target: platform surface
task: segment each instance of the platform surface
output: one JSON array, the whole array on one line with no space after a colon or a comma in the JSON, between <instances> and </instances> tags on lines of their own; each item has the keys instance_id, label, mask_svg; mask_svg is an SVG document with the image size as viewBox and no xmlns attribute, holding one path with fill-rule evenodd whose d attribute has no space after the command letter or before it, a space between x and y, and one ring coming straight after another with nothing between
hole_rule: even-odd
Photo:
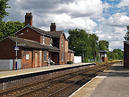
<instances>
[{"instance_id":1,"label":"platform surface","mask_svg":"<svg viewBox=\"0 0 129 97\"><path fill-rule=\"evenodd\" d=\"M94 63L77 63L75 64L71 64L59 65L55 65L40 67L35 68L23 69L18 70L6 71L1 71L0 74L0 79L10 77L22 75L33 73L43 72L48 71L61 69L66 68L78 66L92 64Z\"/></svg>"},{"instance_id":2,"label":"platform surface","mask_svg":"<svg viewBox=\"0 0 129 97\"><path fill-rule=\"evenodd\" d=\"M129 97L129 69L127 69L123 68L122 64L115 64L108 70L104 71L104 73L103 73L98 76L97 76L90 81L80 88L69 97Z\"/></svg>"}]
</instances>

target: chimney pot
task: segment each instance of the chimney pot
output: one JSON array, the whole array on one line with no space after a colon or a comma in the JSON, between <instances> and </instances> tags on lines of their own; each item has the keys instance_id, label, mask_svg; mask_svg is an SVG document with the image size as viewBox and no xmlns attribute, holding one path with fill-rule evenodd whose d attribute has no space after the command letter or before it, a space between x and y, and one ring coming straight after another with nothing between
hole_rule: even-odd
<instances>
[{"instance_id":1,"label":"chimney pot","mask_svg":"<svg viewBox=\"0 0 129 97\"><path fill-rule=\"evenodd\" d=\"M31 11L30 13L26 13L25 18L25 26L29 24L30 25L32 26L32 19L33 17Z\"/></svg>"},{"instance_id":2,"label":"chimney pot","mask_svg":"<svg viewBox=\"0 0 129 97\"><path fill-rule=\"evenodd\" d=\"M56 23L51 23L50 27L50 31L56 31Z\"/></svg>"}]
</instances>

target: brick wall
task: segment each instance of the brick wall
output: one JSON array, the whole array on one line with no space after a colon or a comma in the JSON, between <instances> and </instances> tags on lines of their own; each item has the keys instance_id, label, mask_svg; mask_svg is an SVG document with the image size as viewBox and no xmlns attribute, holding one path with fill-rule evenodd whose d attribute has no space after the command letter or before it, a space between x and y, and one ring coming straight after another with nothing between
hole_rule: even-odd
<instances>
[{"instance_id":1,"label":"brick wall","mask_svg":"<svg viewBox=\"0 0 129 97\"><path fill-rule=\"evenodd\" d=\"M65 50L65 38L63 34L60 36L60 47L59 45L60 49L59 60L59 64L65 64L66 60L65 61L66 57L65 59L66 56L65 53L66 55ZM62 62L62 54L64 54L64 60ZM63 44L63 45L62 46L62 44Z\"/></svg>"},{"instance_id":2,"label":"brick wall","mask_svg":"<svg viewBox=\"0 0 129 97\"><path fill-rule=\"evenodd\" d=\"M22 62L21 67L23 69L28 68L32 68L33 66L32 61L33 63L33 61L32 57L33 59L32 55L32 51L26 50L22 50L22 60L21 64Z\"/></svg>"},{"instance_id":3,"label":"brick wall","mask_svg":"<svg viewBox=\"0 0 129 97\"><path fill-rule=\"evenodd\" d=\"M25 27L27 28L23 29L17 33L15 34L20 38L22 38L31 40L35 41L40 42L40 37L41 35L37 32L35 30L28 28L30 27Z\"/></svg>"},{"instance_id":4,"label":"brick wall","mask_svg":"<svg viewBox=\"0 0 129 97\"><path fill-rule=\"evenodd\" d=\"M16 45L15 42L14 42L9 39L4 39L6 40L0 41L0 59L16 59L16 53L14 49ZM19 49L18 54L18 59L21 59L21 53Z\"/></svg>"},{"instance_id":5,"label":"brick wall","mask_svg":"<svg viewBox=\"0 0 129 97\"><path fill-rule=\"evenodd\" d=\"M45 45L46 45L50 46L50 42L51 38L49 37L44 36L45 40ZM43 44L43 36L41 34L40 39L40 43Z\"/></svg>"},{"instance_id":6,"label":"brick wall","mask_svg":"<svg viewBox=\"0 0 129 97\"><path fill-rule=\"evenodd\" d=\"M129 67L129 44L128 44L124 42L124 67Z\"/></svg>"}]
</instances>

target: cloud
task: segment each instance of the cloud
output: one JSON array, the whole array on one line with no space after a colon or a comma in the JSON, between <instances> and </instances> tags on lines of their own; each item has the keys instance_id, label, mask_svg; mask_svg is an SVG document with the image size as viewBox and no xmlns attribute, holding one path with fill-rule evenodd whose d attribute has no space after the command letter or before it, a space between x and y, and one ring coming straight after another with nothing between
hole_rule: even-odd
<instances>
[{"instance_id":1,"label":"cloud","mask_svg":"<svg viewBox=\"0 0 129 97\"><path fill-rule=\"evenodd\" d=\"M107 21L107 25L108 24L112 26L120 26L118 27L128 26L129 24L129 17L121 13L117 13L113 14Z\"/></svg>"},{"instance_id":2,"label":"cloud","mask_svg":"<svg viewBox=\"0 0 129 97\"><path fill-rule=\"evenodd\" d=\"M18 21L24 22L24 16L26 12L32 12L33 16L33 26L44 29L45 30L49 30L49 27L51 22L55 22L57 25L57 30L63 30L67 31L68 29L72 29L77 28L84 29L88 32L93 33L93 32L98 35L100 39L104 40L108 40L110 44L110 49L118 48L116 47L122 48L122 41L125 39L123 38L126 32L126 26L129 25L129 19L128 15L124 13L119 11L119 13L111 10L113 8L117 6L112 6L107 0L104 1L106 2L102 2L102 0L9 0L9 5L12 7L6 10L10 13L8 17L5 18L6 21L11 21L9 20ZM128 6L128 0L121 0L121 1L118 5L119 8L124 6ZM115 0L108 0L108 1L115 2ZM66 33L67 35L68 37L68 33Z\"/></svg>"},{"instance_id":3,"label":"cloud","mask_svg":"<svg viewBox=\"0 0 129 97\"><path fill-rule=\"evenodd\" d=\"M129 0L121 0L121 1L117 6L118 8L125 7L129 7Z\"/></svg>"},{"instance_id":4,"label":"cloud","mask_svg":"<svg viewBox=\"0 0 129 97\"><path fill-rule=\"evenodd\" d=\"M99 0L73 0L73 2L71 2L67 4L68 3L60 4L59 9L61 10L65 10L69 14L74 17L78 17L91 16L97 16L101 15L103 10L102 6L102 2Z\"/></svg>"},{"instance_id":5,"label":"cloud","mask_svg":"<svg viewBox=\"0 0 129 97\"><path fill-rule=\"evenodd\" d=\"M109 3L105 2L103 4L103 8L106 9L110 8L111 6Z\"/></svg>"}]
</instances>

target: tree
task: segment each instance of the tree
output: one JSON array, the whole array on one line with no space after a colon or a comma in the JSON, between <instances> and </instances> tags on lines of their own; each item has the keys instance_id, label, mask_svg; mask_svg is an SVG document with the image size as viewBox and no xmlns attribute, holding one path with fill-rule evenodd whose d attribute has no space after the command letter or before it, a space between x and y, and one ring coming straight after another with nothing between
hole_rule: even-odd
<instances>
[{"instance_id":1,"label":"tree","mask_svg":"<svg viewBox=\"0 0 129 97\"><path fill-rule=\"evenodd\" d=\"M108 52L109 48L108 50L109 44L109 42L105 40L100 40L99 43L99 50L107 50Z\"/></svg>"},{"instance_id":2,"label":"tree","mask_svg":"<svg viewBox=\"0 0 129 97\"><path fill-rule=\"evenodd\" d=\"M78 29L73 29L75 30L70 30L68 31L70 36L68 37L69 43L69 44L70 49L74 50L75 52L76 50L75 55L82 55L82 52L85 51L86 51L86 47L87 43L88 35L84 30Z\"/></svg>"},{"instance_id":3,"label":"tree","mask_svg":"<svg viewBox=\"0 0 129 97\"><path fill-rule=\"evenodd\" d=\"M127 26L127 32L124 38L125 38L125 40L129 41L129 26Z\"/></svg>"},{"instance_id":4,"label":"tree","mask_svg":"<svg viewBox=\"0 0 129 97\"><path fill-rule=\"evenodd\" d=\"M5 37L15 35L13 34L19 30L24 27L24 23L22 23L18 21L11 21L7 22L1 22L0 31L0 39L5 38Z\"/></svg>"},{"instance_id":5,"label":"tree","mask_svg":"<svg viewBox=\"0 0 129 97\"><path fill-rule=\"evenodd\" d=\"M108 52L108 56L109 60L117 60L115 59L119 60L117 59L122 60L124 55L123 53L125 53L120 49L115 49L112 51Z\"/></svg>"},{"instance_id":6,"label":"tree","mask_svg":"<svg viewBox=\"0 0 129 97\"><path fill-rule=\"evenodd\" d=\"M8 11L7 13L6 8L9 8L8 3L7 5L8 0L0 0L0 24L2 20L6 15L7 17L8 13Z\"/></svg>"},{"instance_id":7,"label":"tree","mask_svg":"<svg viewBox=\"0 0 129 97\"><path fill-rule=\"evenodd\" d=\"M98 36L97 36L94 34L89 34L89 41L90 45L89 45L91 48L91 54L93 55L93 59L96 60L97 55L98 51Z\"/></svg>"},{"instance_id":8,"label":"tree","mask_svg":"<svg viewBox=\"0 0 129 97\"><path fill-rule=\"evenodd\" d=\"M68 36L69 44L69 48L75 51L75 55L78 56L82 56L84 62L85 61L88 59L95 59L97 54L96 55L97 51L97 45L98 37L94 34L88 34L85 30L79 29L73 29L75 30L71 30L67 31L69 32L69 38Z\"/></svg>"}]
</instances>

